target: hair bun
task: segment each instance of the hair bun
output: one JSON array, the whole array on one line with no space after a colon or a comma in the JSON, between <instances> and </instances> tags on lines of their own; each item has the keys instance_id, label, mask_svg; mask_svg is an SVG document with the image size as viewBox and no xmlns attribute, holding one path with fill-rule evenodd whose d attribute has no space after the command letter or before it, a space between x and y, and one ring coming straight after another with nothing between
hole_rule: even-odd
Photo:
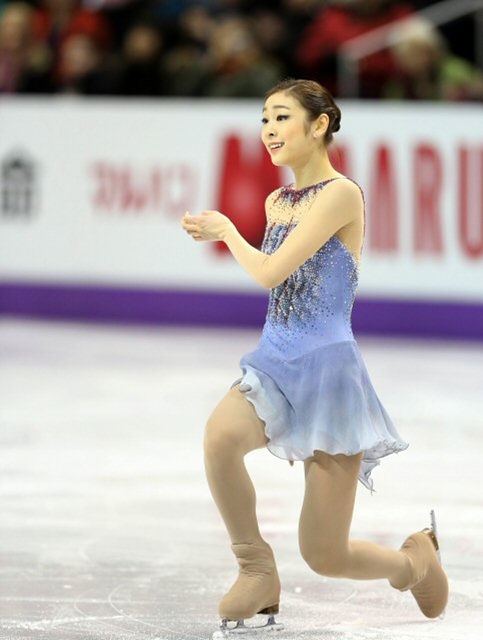
<instances>
[{"instance_id":1,"label":"hair bun","mask_svg":"<svg viewBox=\"0 0 483 640\"><path fill-rule=\"evenodd\" d=\"M340 130L341 116L340 112L338 109L335 114L335 115L332 128L332 132L334 132L334 133Z\"/></svg>"}]
</instances>

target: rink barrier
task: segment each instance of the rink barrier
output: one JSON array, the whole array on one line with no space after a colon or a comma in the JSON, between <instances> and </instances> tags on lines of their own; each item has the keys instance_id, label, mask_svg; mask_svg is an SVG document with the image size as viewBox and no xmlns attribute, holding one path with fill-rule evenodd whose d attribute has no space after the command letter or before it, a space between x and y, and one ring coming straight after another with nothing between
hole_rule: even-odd
<instances>
[{"instance_id":1,"label":"rink barrier","mask_svg":"<svg viewBox=\"0 0 483 640\"><path fill-rule=\"evenodd\" d=\"M201 292L197 290L179 290L138 288L120 288L15 282L11 283L0 283L0 316L118 324L241 327L262 328L267 311L268 297L247 293ZM355 333L395 336L473 340L483 340L483 305L466 303L356 297L351 321Z\"/></svg>"}]
</instances>

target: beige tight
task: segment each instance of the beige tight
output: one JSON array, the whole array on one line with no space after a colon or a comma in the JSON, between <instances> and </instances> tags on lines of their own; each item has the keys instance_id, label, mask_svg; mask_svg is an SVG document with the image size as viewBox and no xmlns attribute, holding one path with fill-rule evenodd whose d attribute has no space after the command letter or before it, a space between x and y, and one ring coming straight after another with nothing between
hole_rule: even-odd
<instances>
[{"instance_id":1,"label":"beige tight","mask_svg":"<svg viewBox=\"0 0 483 640\"><path fill-rule=\"evenodd\" d=\"M406 584L410 577L410 568L406 554L373 543L348 539L362 454L351 456L338 455L332 456L318 450L313 457L305 461L305 494L299 522L299 545L302 556L312 570L319 574L365 580L387 578L394 586ZM264 431L264 422L259 419L253 407L236 385L228 391L209 417L205 430L204 451L206 475L212 495L224 522L232 543L261 539L256 513L256 497L255 490L244 463L244 456L251 451L265 447L268 441Z\"/></svg>"}]
</instances>

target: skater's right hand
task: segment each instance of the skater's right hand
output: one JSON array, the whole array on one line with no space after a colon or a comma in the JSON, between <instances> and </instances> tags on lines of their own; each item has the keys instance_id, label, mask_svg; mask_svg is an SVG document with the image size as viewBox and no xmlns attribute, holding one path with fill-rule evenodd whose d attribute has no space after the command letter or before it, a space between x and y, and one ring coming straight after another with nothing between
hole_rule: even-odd
<instances>
[{"instance_id":1,"label":"skater's right hand","mask_svg":"<svg viewBox=\"0 0 483 640\"><path fill-rule=\"evenodd\" d=\"M293 460L289 460L290 467L291 466L295 465L294 464L294 461Z\"/></svg>"}]
</instances>

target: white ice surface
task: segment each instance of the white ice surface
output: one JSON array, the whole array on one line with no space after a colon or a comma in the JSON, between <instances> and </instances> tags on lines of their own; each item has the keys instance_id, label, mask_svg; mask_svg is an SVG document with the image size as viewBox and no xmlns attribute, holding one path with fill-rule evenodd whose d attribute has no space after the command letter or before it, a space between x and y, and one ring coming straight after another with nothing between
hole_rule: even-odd
<instances>
[{"instance_id":1,"label":"white ice surface","mask_svg":"<svg viewBox=\"0 0 483 640\"><path fill-rule=\"evenodd\" d=\"M0 323L0 633L1 639L162 640L209 638L217 626L217 602L238 574L236 564L204 476L202 450L203 426L215 405L241 373L237 365L242 354L256 347L259 331L244 330L116 327L3 319ZM408 534L429 525L429 509L436 509L444 564L450 579L450 600L444 621L425 619L409 593L397 593L384 581L354 581L323 578L312 572L301 559L297 544L298 517L303 497L303 464L292 467L262 449L245 458L257 491L257 506L262 533L275 551L282 583L281 612L277 617L287 628L274 637L332 640L483 640L483 494L481 483L483 428L483 345L357 337L376 391L402 436L410 442L409 450L388 458L374 471L375 495L359 485L351 535L397 548Z\"/></svg>"}]
</instances>

